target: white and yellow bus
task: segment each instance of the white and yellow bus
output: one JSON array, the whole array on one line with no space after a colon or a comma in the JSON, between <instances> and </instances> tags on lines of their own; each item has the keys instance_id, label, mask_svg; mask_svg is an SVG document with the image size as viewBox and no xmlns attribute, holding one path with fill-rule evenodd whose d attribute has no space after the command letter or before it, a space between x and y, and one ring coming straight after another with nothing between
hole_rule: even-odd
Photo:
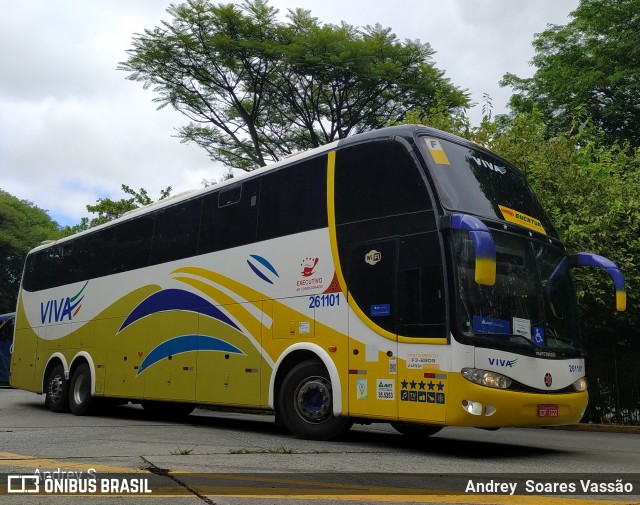
<instances>
[{"instance_id":1,"label":"white and yellow bus","mask_svg":"<svg viewBox=\"0 0 640 505\"><path fill-rule=\"evenodd\" d=\"M355 135L215 186L170 198L129 213L105 225L39 247L28 253L17 308L10 381L14 387L46 395L46 403L52 411L86 414L101 397L139 403L150 410L188 413L197 405L273 410L295 436L331 440L357 422L389 422L406 435L430 435L445 426L497 427L570 424L580 420L588 401L583 355L578 342L576 295L570 271L572 266L597 266L608 271L616 286L617 308L622 311L626 302L622 274L610 260L589 253L569 256L521 172L489 151L456 137L425 127L401 126Z\"/></svg>"}]
</instances>

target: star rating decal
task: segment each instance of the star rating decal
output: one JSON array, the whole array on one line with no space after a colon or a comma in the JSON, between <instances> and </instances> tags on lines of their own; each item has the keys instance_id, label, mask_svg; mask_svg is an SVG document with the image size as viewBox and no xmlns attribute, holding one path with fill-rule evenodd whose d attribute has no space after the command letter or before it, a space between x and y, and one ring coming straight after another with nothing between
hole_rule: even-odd
<instances>
[{"instance_id":1,"label":"star rating decal","mask_svg":"<svg viewBox=\"0 0 640 505\"><path fill-rule=\"evenodd\" d=\"M400 401L423 403L440 404L445 404L446 397L444 392L445 384L442 380L436 379L430 379L427 383L423 380L417 382L413 379L410 381L404 379L400 382L401 388Z\"/></svg>"}]
</instances>

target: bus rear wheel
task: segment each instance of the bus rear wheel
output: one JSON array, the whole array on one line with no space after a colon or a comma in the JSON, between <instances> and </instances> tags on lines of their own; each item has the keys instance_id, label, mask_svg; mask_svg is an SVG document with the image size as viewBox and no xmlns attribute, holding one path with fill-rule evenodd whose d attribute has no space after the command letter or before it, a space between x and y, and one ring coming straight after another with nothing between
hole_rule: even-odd
<instances>
[{"instance_id":1,"label":"bus rear wheel","mask_svg":"<svg viewBox=\"0 0 640 505\"><path fill-rule=\"evenodd\" d=\"M94 403L94 398L91 393L91 372L88 364L82 362L75 370L70 381L69 392L69 405L72 413L79 416L85 415L89 414Z\"/></svg>"},{"instance_id":2,"label":"bus rear wheel","mask_svg":"<svg viewBox=\"0 0 640 505\"><path fill-rule=\"evenodd\" d=\"M48 373L45 385L45 405L52 411L57 413L68 412L69 410L69 401L68 397L69 383L64 374L64 368L61 364L57 364Z\"/></svg>"},{"instance_id":3,"label":"bus rear wheel","mask_svg":"<svg viewBox=\"0 0 640 505\"><path fill-rule=\"evenodd\" d=\"M419 424L396 422L392 422L391 425L395 430L404 435L416 439L421 438L425 438L435 434L443 428L441 426L423 425Z\"/></svg>"},{"instance_id":4,"label":"bus rear wheel","mask_svg":"<svg viewBox=\"0 0 640 505\"><path fill-rule=\"evenodd\" d=\"M278 401L278 412L282 421L292 434L305 439L326 440L334 439L348 431L353 422L348 417L338 417L333 415L333 401L332 386L326 369L319 361L309 360L298 364L289 371L284 380L280 389Z\"/></svg>"}]
</instances>

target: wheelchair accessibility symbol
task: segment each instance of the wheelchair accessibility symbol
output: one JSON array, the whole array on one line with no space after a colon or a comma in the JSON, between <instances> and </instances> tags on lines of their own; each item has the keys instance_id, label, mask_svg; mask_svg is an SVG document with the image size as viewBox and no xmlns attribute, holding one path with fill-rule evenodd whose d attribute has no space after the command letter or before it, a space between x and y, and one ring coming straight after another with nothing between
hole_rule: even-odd
<instances>
[{"instance_id":1,"label":"wheelchair accessibility symbol","mask_svg":"<svg viewBox=\"0 0 640 505\"><path fill-rule=\"evenodd\" d=\"M544 328L540 327L534 327L533 330L534 342L535 344L540 346L544 345Z\"/></svg>"}]
</instances>

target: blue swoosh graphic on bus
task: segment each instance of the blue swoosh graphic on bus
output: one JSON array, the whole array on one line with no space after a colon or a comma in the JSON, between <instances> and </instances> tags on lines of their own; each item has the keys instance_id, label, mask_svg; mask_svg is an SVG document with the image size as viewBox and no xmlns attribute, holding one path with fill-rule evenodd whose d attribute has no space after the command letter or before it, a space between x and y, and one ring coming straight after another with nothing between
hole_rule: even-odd
<instances>
[{"instance_id":1,"label":"blue swoosh graphic on bus","mask_svg":"<svg viewBox=\"0 0 640 505\"><path fill-rule=\"evenodd\" d=\"M268 260L261 256L252 254L250 257L255 260L279 278L279 275L275 268ZM253 272L259 277L263 280L271 284L274 282L270 279L258 268L249 260L247 260L247 263Z\"/></svg>"},{"instance_id":2,"label":"blue swoosh graphic on bus","mask_svg":"<svg viewBox=\"0 0 640 505\"><path fill-rule=\"evenodd\" d=\"M238 354L244 354L241 350L229 343L214 337L198 335L184 335L165 341L156 347L145 357L138 370L136 375L138 375L151 366L167 357L191 351L213 351Z\"/></svg>"},{"instance_id":3,"label":"blue swoosh graphic on bus","mask_svg":"<svg viewBox=\"0 0 640 505\"><path fill-rule=\"evenodd\" d=\"M119 332L135 322L147 316L160 312L175 310L181 310L188 311L205 315L222 322L241 332L243 331L226 315L222 311L205 299L195 294L188 291L177 289L166 289L153 294L138 304L127 317L118 331Z\"/></svg>"}]
</instances>

